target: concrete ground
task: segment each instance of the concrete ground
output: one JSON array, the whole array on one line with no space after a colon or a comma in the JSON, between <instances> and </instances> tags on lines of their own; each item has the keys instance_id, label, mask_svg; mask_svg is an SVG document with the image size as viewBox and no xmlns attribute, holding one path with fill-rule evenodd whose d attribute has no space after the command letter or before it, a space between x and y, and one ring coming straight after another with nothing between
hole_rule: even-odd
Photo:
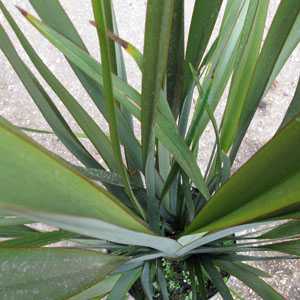
<instances>
[{"instance_id":1,"label":"concrete ground","mask_svg":"<svg viewBox=\"0 0 300 300\"><path fill-rule=\"evenodd\" d=\"M298 47L293 54L274 83L271 89L265 97L263 105L257 112L237 158L236 168L248 159L267 141L272 137L281 121L287 107L293 95L298 79L300 67L300 47ZM34 128L47 129L47 125L4 56L0 52L0 114L15 124ZM105 127L105 122L96 110L62 56L46 41L21 17L13 6L16 4L32 12L30 5L27 0L3 0L4 4L8 7L45 62L58 77L87 110L92 115ZM120 32L120 36L134 43L138 48L142 49L146 0L133 1L129 0L114 0ZM255 264L269 272L274 277L267 281L288 299L293 300L300 299L300 261L286 261L272 262ZM88 22L92 17L90 1L82 1L60 0L78 29L90 51L95 57L99 57L97 40L95 32ZM32 136L47 148L72 161L77 161L55 137L45 135L33 134ZM140 86L140 74L132 59L126 56L129 82L139 89ZM212 133L209 128L205 133L205 137L200 145L201 153L199 160L201 165L207 160L209 153L207 149L211 149L213 142L211 138ZM14 35L0 13L0 20L14 42L21 56L28 65L32 67L31 63L19 46ZM238 281L233 280L233 284L245 299L260 299L248 289L243 287ZM47 89L70 124L76 128L75 122L55 97L52 92ZM268 27L280 0L270 0L270 8L267 27ZM186 12L187 16L186 29L191 15L194 0L186 0ZM221 114L225 104L221 104L217 111L217 117ZM92 147L88 145L92 152L95 153Z\"/></svg>"}]
</instances>

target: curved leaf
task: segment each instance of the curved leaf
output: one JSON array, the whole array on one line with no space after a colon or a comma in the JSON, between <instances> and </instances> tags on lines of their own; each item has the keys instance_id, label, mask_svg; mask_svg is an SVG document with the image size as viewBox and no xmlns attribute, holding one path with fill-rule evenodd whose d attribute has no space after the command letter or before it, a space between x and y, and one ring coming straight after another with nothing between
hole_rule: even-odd
<instances>
[{"instance_id":1,"label":"curved leaf","mask_svg":"<svg viewBox=\"0 0 300 300\"><path fill-rule=\"evenodd\" d=\"M164 101L159 101L159 110L157 110L157 118L155 126L155 132L157 137L168 150L173 154L175 159L195 184L201 193L207 198L209 197L209 193L201 173L194 156L185 143L183 138L178 132L175 121L170 119L170 113L164 105L165 105ZM27 19L52 43L75 64L89 76L89 77L102 86L103 84L101 66L91 57L70 41L47 26L31 15L26 14ZM137 119L141 120L141 101L140 96L137 91L130 87L118 78L113 76L113 90L115 99L127 108Z\"/></svg>"},{"instance_id":2,"label":"curved leaf","mask_svg":"<svg viewBox=\"0 0 300 300\"><path fill-rule=\"evenodd\" d=\"M102 188L94 184L85 178L80 176L77 172L62 161L52 155L47 151L18 131L4 119L0 117L0 162L1 166L0 177L0 189L2 193L0 200L2 204L12 205L23 208L47 212L68 214L101 219L107 222L135 230L145 232L149 232L143 223L132 213L121 204L117 199Z\"/></svg>"},{"instance_id":3,"label":"curved leaf","mask_svg":"<svg viewBox=\"0 0 300 300\"><path fill-rule=\"evenodd\" d=\"M300 177L300 152L296 150L300 147L300 116L298 116L284 128L268 143L259 151L237 172L236 172L212 198L197 216L187 230L187 232L216 230L261 219L265 219L269 217L278 216L293 211L295 208L300 207L300 187L299 183Z\"/></svg>"},{"instance_id":4,"label":"curved leaf","mask_svg":"<svg viewBox=\"0 0 300 300\"><path fill-rule=\"evenodd\" d=\"M103 73L103 93L105 97L106 103L105 101L108 118L108 121L110 137L114 159L116 160L116 164L117 170L121 177L124 183L125 190L137 211L145 220L145 214L139 202L135 196L130 185L129 177L125 166L122 158L121 147L118 129L118 121L116 113L116 101L113 96L113 85L111 72L112 70L111 60L109 49L110 45L107 36L107 23L105 13L105 3L101 0L93 0L92 3L93 5L93 9L97 26L97 30L100 47L102 65Z\"/></svg>"},{"instance_id":5,"label":"curved leaf","mask_svg":"<svg viewBox=\"0 0 300 300\"><path fill-rule=\"evenodd\" d=\"M257 60L255 69L251 78L251 82L247 91L243 109L239 123L240 124L239 131L232 148L231 153L232 161L235 156L253 117L258 105L262 98L268 85L277 63L281 58L281 54L286 45L289 41L289 37L292 31L296 30L297 33L299 29L294 29L295 23L299 27L299 22L298 21L300 10L300 2L297 0L290 0L286 1L281 1L259 56Z\"/></svg>"},{"instance_id":6,"label":"curved leaf","mask_svg":"<svg viewBox=\"0 0 300 300\"><path fill-rule=\"evenodd\" d=\"M113 155L111 144L108 137L106 135L93 119L63 85L50 70L36 52L31 45L14 20L4 6L0 1L0 8L16 34L24 49L39 72L44 79L49 85L60 99L94 146L103 159L110 168L115 170L115 161Z\"/></svg>"},{"instance_id":7,"label":"curved leaf","mask_svg":"<svg viewBox=\"0 0 300 300\"><path fill-rule=\"evenodd\" d=\"M172 14L174 6L174 0L157 1L151 0L147 0L147 7L145 31L144 49L143 54L144 58L143 63L142 89L141 104L141 109L142 151L144 166L146 163L148 152L151 143L157 104L159 99L164 76L167 64L167 57L171 28Z\"/></svg>"},{"instance_id":8,"label":"curved leaf","mask_svg":"<svg viewBox=\"0 0 300 300\"><path fill-rule=\"evenodd\" d=\"M293 98L289 106L284 118L280 127L281 128L283 127L296 116L300 113L300 78L299 78L297 87Z\"/></svg>"},{"instance_id":9,"label":"curved leaf","mask_svg":"<svg viewBox=\"0 0 300 300\"><path fill-rule=\"evenodd\" d=\"M246 271L237 264L232 263L227 261L215 260L214 263L221 268L229 273L243 282L252 289L260 296L264 299L280 300L284 300L284 298L279 294L270 286L257 276L251 272Z\"/></svg>"},{"instance_id":10,"label":"curved leaf","mask_svg":"<svg viewBox=\"0 0 300 300\"><path fill-rule=\"evenodd\" d=\"M35 249L0 249L1 280L0 281L0 299L20 299L24 300L41 299L49 299L50 294L52 300L59 300L67 298L89 287L102 279L125 261L123 257L104 255L97 252L68 249L51 248Z\"/></svg>"},{"instance_id":11,"label":"curved leaf","mask_svg":"<svg viewBox=\"0 0 300 300\"><path fill-rule=\"evenodd\" d=\"M76 235L72 233L61 231L55 231L51 232L33 232L22 237L5 241L1 242L0 243L0 248L31 248L40 247L66 240L76 237Z\"/></svg>"},{"instance_id":12,"label":"curved leaf","mask_svg":"<svg viewBox=\"0 0 300 300\"><path fill-rule=\"evenodd\" d=\"M269 231L259 236L258 238L267 239L274 239L283 238L300 235L300 221L296 220L295 220L280 225Z\"/></svg>"},{"instance_id":13,"label":"curved leaf","mask_svg":"<svg viewBox=\"0 0 300 300\"><path fill-rule=\"evenodd\" d=\"M112 290L107 298L107 300L117 300L124 299L126 296L129 290L132 286L137 280L140 277L142 269L138 267L138 269L131 270L123 273L121 277L119 279L114 286Z\"/></svg>"},{"instance_id":14,"label":"curved leaf","mask_svg":"<svg viewBox=\"0 0 300 300\"><path fill-rule=\"evenodd\" d=\"M192 75L190 72L189 64L191 64L194 69L198 69L198 67L202 59L206 49L218 16L223 0L212 0L208 1L204 0L195 1L191 23L189 30L189 34L186 48L184 82L185 80L185 91L184 96L190 86L193 80Z\"/></svg>"},{"instance_id":15,"label":"curved leaf","mask_svg":"<svg viewBox=\"0 0 300 300\"><path fill-rule=\"evenodd\" d=\"M220 272L213 264L211 260L207 259L203 259L202 262L203 266L207 272L214 285L220 293L223 299L226 300L233 300L233 298L228 287L227 286L224 282L224 280Z\"/></svg>"},{"instance_id":16,"label":"curved leaf","mask_svg":"<svg viewBox=\"0 0 300 300\"><path fill-rule=\"evenodd\" d=\"M80 142L70 128L67 123L54 104L46 92L33 74L23 62L16 51L12 43L0 23L0 48L3 52L9 61L35 103L47 122L64 145L84 164L89 167L99 168L99 164L88 152Z\"/></svg>"},{"instance_id":17,"label":"curved leaf","mask_svg":"<svg viewBox=\"0 0 300 300\"><path fill-rule=\"evenodd\" d=\"M175 256L176 252L182 247L177 241L169 238L131 230L112 224L95 219L83 217L41 212L37 211L31 211L27 209L16 208L12 206L7 205L2 208L15 213L30 218L35 221L40 222L82 235L112 242L120 244L141 246L156 249L168 256ZM87 241L86 244L92 243L92 246L97 246L97 244ZM103 244L103 241L98 241L102 244ZM101 244L102 249L104 248Z\"/></svg>"},{"instance_id":18,"label":"curved leaf","mask_svg":"<svg viewBox=\"0 0 300 300\"><path fill-rule=\"evenodd\" d=\"M121 275L122 274L117 274L115 275L107 276L106 278L97 283L93 286L75 295L70 298L67 299L70 300L81 300L92 299L95 297L103 297L107 295L113 288L116 283L119 279Z\"/></svg>"},{"instance_id":19,"label":"curved leaf","mask_svg":"<svg viewBox=\"0 0 300 300\"><path fill-rule=\"evenodd\" d=\"M76 45L84 52L88 55L87 49L73 24L58 0L47 1L41 0L29 0L31 4L43 21ZM118 128L122 142L130 152L130 158L137 169L142 170L142 164L141 147L134 135L133 131L130 124L122 112L118 108L116 111L120 125ZM103 96L100 88L97 83L92 80L73 62L68 57L67 59L78 78L99 110L107 120L107 115Z\"/></svg>"},{"instance_id":20,"label":"curved leaf","mask_svg":"<svg viewBox=\"0 0 300 300\"><path fill-rule=\"evenodd\" d=\"M257 58L259 55L268 9L269 1L263 1L255 0L250 2L248 15L245 23L245 27L242 33L242 37L239 43L242 49L240 54L236 61L236 67L234 71L232 81L224 115L223 120L221 138L222 150L226 152L228 151L233 141L239 126L238 122L241 114L248 87L251 82L251 76L254 70Z\"/></svg>"}]
</instances>

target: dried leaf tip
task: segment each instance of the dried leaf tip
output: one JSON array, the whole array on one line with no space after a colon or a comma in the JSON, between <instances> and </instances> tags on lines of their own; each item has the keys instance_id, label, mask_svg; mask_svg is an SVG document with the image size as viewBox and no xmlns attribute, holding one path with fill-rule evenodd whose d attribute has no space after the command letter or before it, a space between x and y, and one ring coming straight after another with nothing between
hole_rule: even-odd
<instances>
[{"instance_id":1,"label":"dried leaf tip","mask_svg":"<svg viewBox=\"0 0 300 300\"><path fill-rule=\"evenodd\" d=\"M94 26L96 27L96 22L92 20L90 20L89 23Z\"/></svg>"},{"instance_id":2,"label":"dried leaf tip","mask_svg":"<svg viewBox=\"0 0 300 300\"><path fill-rule=\"evenodd\" d=\"M24 17L27 17L29 14L27 11L17 5L16 6L16 7L21 13Z\"/></svg>"},{"instance_id":3,"label":"dried leaf tip","mask_svg":"<svg viewBox=\"0 0 300 300\"><path fill-rule=\"evenodd\" d=\"M107 36L111 39L117 43L125 49L127 49L129 45L130 44L126 41L122 39L109 30L107 30ZM90 19L89 23L94 26L97 27L97 25L95 21L91 20Z\"/></svg>"}]
</instances>

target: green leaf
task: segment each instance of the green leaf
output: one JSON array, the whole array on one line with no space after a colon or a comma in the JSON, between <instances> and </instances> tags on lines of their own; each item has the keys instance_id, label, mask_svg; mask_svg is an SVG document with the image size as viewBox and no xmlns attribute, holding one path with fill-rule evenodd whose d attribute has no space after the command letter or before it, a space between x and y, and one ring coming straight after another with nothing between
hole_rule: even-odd
<instances>
[{"instance_id":1,"label":"green leaf","mask_svg":"<svg viewBox=\"0 0 300 300\"><path fill-rule=\"evenodd\" d=\"M141 112L141 122L142 152L144 164L145 165L147 159L148 153L152 139L152 134L154 125L157 105L159 99L167 64L167 58L171 29L172 15L174 4L174 0L157 1L153 0L149 0L147 3L147 7L145 31L144 50L142 85Z\"/></svg>"},{"instance_id":2,"label":"green leaf","mask_svg":"<svg viewBox=\"0 0 300 300\"><path fill-rule=\"evenodd\" d=\"M259 238L268 239L274 239L290 237L300 235L300 221L296 220L294 221L290 221L286 223L282 224L267 232L259 236Z\"/></svg>"},{"instance_id":3,"label":"green leaf","mask_svg":"<svg viewBox=\"0 0 300 300\"><path fill-rule=\"evenodd\" d=\"M158 112L158 124L155 129L157 137L174 156L174 157L177 162L185 172L191 179L204 197L208 199L210 196L208 189L205 183L202 175L196 160L192 152L188 148L182 137L179 134L176 128L166 120L162 118L164 117ZM164 189L166 190L166 186Z\"/></svg>"},{"instance_id":4,"label":"green leaf","mask_svg":"<svg viewBox=\"0 0 300 300\"><path fill-rule=\"evenodd\" d=\"M205 253L206 250L212 249L209 246L205 251L200 247L202 246L221 239L225 237L242 231L243 230L247 230L252 229L259 226L275 223L270 221L268 222L260 222L248 224L240 225L220 230L206 235L205 231L197 234L187 235L183 236L177 241L184 245L177 253L178 256L180 256L188 253L192 250L198 248L199 251ZM221 248L225 250L226 247ZM186 241L183 243L181 242Z\"/></svg>"},{"instance_id":5,"label":"green leaf","mask_svg":"<svg viewBox=\"0 0 300 300\"><path fill-rule=\"evenodd\" d=\"M186 95L187 90L190 88L193 80L189 65L190 63L194 69L198 69L198 67L202 59L206 49L218 16L223 0L213 0L209 1L203 0L197 0L194 5L193 12L188 38L186 50L184 80L185 84L185 91L184 95Z\"/></svg>"},{"instance_id":6,"label":"green leaf","mask_svg":"<svg viewBox=\"0 0 300 300\"><path fill-rule=\"evenodd\" d=\"M281 256L260 256L246 255L229 254L222 256L218 256L218 260L219 259L226 261L244 261L242 262L249 261L262 261L279 260L294 259L298 259L297 257L293 256L279 255Z\"/></svg>"},{"instance_id":7,"label":"green leaf","mask_svg":"<svg viewBox=\"0 0 300 300\"><path fill-rule=\"evenodd\" d=\"M300 120L299 115L283 129L255 155L219 189L197 216L187 230L187 232L217 230L240 224L247 223L255 220L278 216L293 211L300 206L299 190L300 164L300 152L294 150L300 147ZM257 178L262 178L265 180L257 180Z\"/></svg>"},{"instance_id":8,"label":"green leaf","mask_svg":"<svg viewBox=\"0 0 300 300\"><path fill-rule=\"evenodd\" d=\"M277 76L288 59L294 50L296 48L300 41L299 31L300 21L300 14L299 14L295 22L283 47L275 65L272 73L269 79L269 82L267 87L266 90L267 91Z\"/></svg>"},{"instance_id":9,"label":"green leaf","mask_svg":"<svg viewBox=\"0 0 300 300\"><path fill-rule=\"evenodd\" d=\"M1 223L0 228L0 237L3 238L22 237L27 236L34 232L34 230L29 227L21 225L22 224L18 224L2 225ZM0 246L1 244L4 241L0 241ZM25 219L23 218L22 218L23 220Z\"/></svg>"},{"instance_id":10,"label":"green leaf","mask_svg":"<svg viewBox=\"0 0 300 300\"><path fill-rule=\"evenodd\" d=\"M104 1L103 2L103 14L105 15L106 23L106 31L114 32L114 26L112 0L106 0ZM116 48L114 42L110 39L107 44L109 56L110 56L111 70L114 74L118 75L117 63L116 52Z\"/></svg>"},{"instance_id":11,"label":"green leaf","mask_svg":"<svg viewBox=\"0 0 300 300\"><path fill-rule=\"evenodd\" d=\"M54 0L46 2L42 0L29 0L30 3L35 10L38 14L45 22L58 31L63 33L67 38L71 40L78 45L78 46L86 51L87 49L73 24L61 5L59 0Z\"/></svg>"},{"instance_id":12,"label":"green leaf","mask_svg":"<svg viewBox=\"0 0 300 300\"><path fill-rule=\"evenodd\" d=\"M42 148L16 129L5 120L0 117L0 142L1 146L0 153L1 170L0 175L0 188L5 198L1 198L0 203L8 205L12 205L17 207L41 211L74 215L78 215L84 217L99 218L104 221L116 224L139 231L145 232L149 232L145 226L138 218L122 205L117 199L100 187L94 184L80 175L61 160L55 157L46 150Z\"/></svg>"},{"instance_id":13,"label":"green leaf","mask_svg":"<svg viewBox=\"0 0 300 300\"><path fill-rule=\"evenodd\" d=\"M269 1L263 1L255 0L250 2L246 20L239 44L241 54L236 59L236 67L234 71L232 81L224 115L223 118L222 131L221 138L222 148L224 152L228 151L233 142L239 126L239 120L243 107L246 96L247 90L251 82L251 77L254 70L259 53L263 36L263 32L265 27L265 23L268 10Z\"/></svg>"},{"instance_id":14,"label":"green leaf","mask_svg":"<svg viewBox=\"0 0 300 300\"><path fill-rule=\"evenodd\" d=\"M20 58L6 33L0 24L0 48L3 52L9 61L21 80L30 95L35 103L50 126L58 137L69 150L84 164L89 167L99 168L99 164L95 160L87 151L74 134L50 98L29 69Z\"/></svg>"},{"instance_id":15,"label":"green leaf","mask_svg":"<svg viewBox=\"0 0 300 300\"><path fill-rule=\"evenodd\" d=\"M27 127L17 126L15 127L23 131L32 133L43 134L55 135L56 134L52 131L40 129ZM85 139L87 138L85 134L83 133L77 132L75 134L78 139Z\"/></svg>"},{"instance_id":16,"label":"green leaf","mask_svg":"<svg viewBox=\"0 0 300 300\"><path fill-rule=\"evenodd\" d=\"M104 94L106 101L106 106L108 117L109 129L112 148L117 164L117 169L123 180L126 191L133 204L137 211L144 219L146 218L143 209L134 194L132 190L126 168L123 163L119 138L116 111L116 105L115 100L113 94L113 88L111 72L111 65L109 48L109 44L107 36L107 26L105 12L105 8L104 1L100 0L93 0L93 9L97 26L97 29L101 52L101 58L103 69L103 86Z\"/></svg>"},{"instance_id":17,"label":"green leaf","mask_svg":"<svg viewBox=\"0 0 300 300\"><path fill-rule=\"evenodd\" d=\"M284 213L284 212L280 215L273 218L276 220L287 220L291 219L300 220L300 211L291 211L293 212Z\"/></svg>"},{"instance_id":18,"label":"green leaf","mask_svg":"<svg viewBox=\"0 0 300 300\"><path fill-rule=\"evenodd\" d=\"M280 127L281 128L283 127L290 121L300 113L300 78L299 78L297 87L293 98L289 106L284 118Z\"/></svg>"},{"instance_id":19,"label":"green leaf","mask_svg":"<svg viewBox=\"0 0 300 300\"><path fill-rule=\"evenodd\" d=\"M246 272L252 273L253 274L259 277L271 278L271 275L257 268L255 268L247 264L240 262L234 262L233 264Z\"/></svg>"},{"instance_id":20,"label":"green leaf","mask_svg":"<svg viewBox=\"0 0 300 300\"><path fill-rule=\"evenodd\" d=\"M0 248L27 248L40 247L55 243L66 240L76 237L77 236L72 233L61 231L55 231L51 232L33 232L29 234L28 233L24 236L20 238L10 240L6 241L0 242Z\"/></svg>"},{"instance_id":21,"label":"green leaf","mask_svg":"<svg viewBox=\"0 0 300 300\"><path fill-rule=\"evenodd\" d=\"M193 265L192 264L193 271L197 277L198 283L199 296L203 298L201 299L207 299L207 291L205 285L204 278L204 273L202 267L200 263L201 262L197 260L193 260L195 261L192 261Z\"/></svg>"},{"instance_id":22,"label":"green leaf","mask_svg":"<svg viewBox=\"0 0 300 300\"><path fill-rule=\"evenodd\" d=\"M297 240L289 241L285 242L275 243L270 245L264 246L263 247L268 249L268 250L280 252L288 254L293 255L300 257L300 241L299 239Z\"/></svg>"},{"instance_id":23,"label":"green leaf","mask_svg":"<svg viewBox=\"0 0 300 300\"><path fill-rule=\"evenodd\" d=\"M46 2L42 0L28 0L34 9L43 21L50 26L70 40L87 53L87 49L82 40L75 27L70 19L64 10L59 0L48 1ZM103 108L103 98L102 94L95 83L89 80L89 78L79 69L72 63L69 61L71 67L80 81L82 85L86 90L93 100L99 109Z\"/></svg>"},{"instance_id":24,"label":"green leaf","mask_svg":"<svg viewBox=\"0 0 300 300\"><path fill-rule=\"evenodd\" d=\"M110 141L102 130L78 102L61 83L44 63L32 47L22 32L12 18L1 2L0 3L0 8L3 12L12 27L24 49L39 72L45 80L54 91L77 122L91 142L95 147L103 159L110 168L111 169L116 169L115 165L115 161L112 150Z\"/></svg>"},{"instance_id":25,"label":"green leaf","mask_svg":"<svg viewBox=\"0 0 300 300\"><path fill-rule=\"evenodd\" d=\"M231 151L231 157L234 158L242 141L247 129L264 94L277 62L288 40L288 38L299 15L300 9L300 2L297 0L291 0L287 1L281 1L265 41L263 47L257 60L255 69L251 78L251 83L247 91L247 93L239 123L240 123L238 135Z\"/></svg>"},{"instance_id":26,"label":"green leaf","mask_svg":"<svg viewBox=\"0 0 300 300\"><path fill-rule=\"evenodd\" d=\"M131 114L125 107L119 106L120 109L116 109L117 118L118 120L118 128L121 142L124 144L124 149L127 166L130 173L136 173L141 183L141 175L138 171L141 166L135 163L134 158L131 157L133 150L138 151L141 156L141 151L139 143L138 143L134 134L133 119ZM117 76L124 81L127 82L127 75L124 57L121 45L112 43L115 49L116 72ZM112 33L117 35L119 35L117 21L113 5L111 1L111 7L108 8L111 10L112 18ZM129 136L136 142L132 144L128 137ZM129 126L121 130L123 123ZM123 140L123 136L126 137L125 142Z\"/></svg>"},{"instance_id":27,"label":"green leaf","mask_svg":"<svg viewBox=\"0 0 300 300\"><path fill-rule=\"evenodd\" d=\"M127 41L123 39L109 30L107 30L107 34L110 39L116 43L126 51L134 60L138 66L141 71L142 71L143 60L143 56L142 54L134 45ZM90 23L94 26L96 26L96 23L94 21L90 21Z\"/></svg>"},{"instance_id":28,"label":"green leaf","mask_svg":"<svg viewBox=\"0 0 300 300\"><path fill-rule=\"evenodd\" d=\"M162 299L165 300L169 300L169 294L167 286L167 281L163 272L160 266L158 266L157 269L157 279L159 284L161 295L162 293Z\"/></svg>"},{"instance_id":29,"label":"green leaf","mask_svg":"<svg viewBox=\"0 0 300 300\"><path fill-rule=\"evenodd\" d=\"M43 21L76 45L86 54L88 55L87 49L71 21L58 0L44 2L43 0L31 0L29 1ZM118 128L122 142L130 152L130 157L136 168L142 171L142 159L140 146L134 134L130 124L121 111L117 107L116 112L120 124L119 124ZM89 76L79 68L75 63L70 61L70 58L67 58L70 65L79 79L81 83L99 110L107 120L108 118L102 93L98 84L94 80L90 80Z\"/></svg>"},{"instance_id":30,"label":"green leaf","mask_svg":"<svg viewBox=\"0 0 300 300\"><path fill-rule=\"evenodd\" d=\"M203 80L203 93L207 98L207 102L213 111L214 111L224 91L233 69L239 42L244 26L250 1L248 0L243 1L237 0L228 1L222 23L217 44L215 49L211 56L207 70ZM201 113L201 102L197 101L192 120L187 136L186 140L190 142L193 141L194 145L197 145L198 141L207 125L209 118L206 112L202 118Z\"/></svg>"},{"instance_id":31,"label":"green leaf","mask_svg":"<svg viewBox=\"0 0 300 300\"><path fill-rule=\"evenodd\" d=\"M207 272L212 281L214 285L220 293L224 300L233 300L233 297L232 297L229 289L224 282L224 280L220 272L213 264L211 260L207 259L203 259L202 262L203 266Z\"/></svg>"},{"instance_id":32,"label":"green leaf","mask_svg":"<svg viewBox=\"0 0 300 300\"><path fill-rule=\"evenodd\" d=\"M207 98L203 98L203 104L202 104L204 108L203 111L205 110L206 111L209 118L213 127L214 132L215 136L216 146L217 150L216 151L217 155L216 162L216 166L217 170L213 173L220 175L222 166L222 161L223 159L221 147L219 133L218 125L216 120L214 116L214 113L207 102ZM195 69L190 64L191 71L193 78L198 90L199 95L203 94L202 93L202 88L196 73ZM194 145L193 151L194 150L196 150Z\"/></svg>"},{"instance_id":33,"label":"green leaf","mask_svg":"<svg viewBox=\"0 0 300 300\"><path fill-rule=\"evenodd\" d=\"M134 258L130 260L125 264L121 267L118 269L123 269L127 267L127 268L132 269L131 265L132 266L135 266L132 268L135 268L142 265L146 262L157 259L163 257L164 257L164 253L160 252L156 252L152 254L141 255ZM120 271L123 272L123 270ZM154 275L153 273L152 275Z\"/></svg>"},{"instance_id":34,"label":"green leaf","mask_svg":"<svg viewBox=\"0 0 300 300\"><path fill-rule=\"evenodd\" d=\"M73 167L83 175L89 178L90 179L111 185L115 185L117 186L124 187L124 185L122 181L122 178L116 173L98 169L86 168L73 165L71 166ZM131 182L132 188L137 188L142 189L143 187L140 183L135 177L131 177Z\"/></svg>"},{"instance_id":35,"label":"green leaf","mask_svg":"<svg viewBox=\"0 0 300 300\"><path fill-rule=\"evenodd\" d=\"M184 55L185 50L184 49L184 1L178 0L174 0L174 6L172 20L172 27L170 37L170 42L168 52L167 70L166 79L166 89L168 102L171 109L176 120L179 113L182 104L183 82Z\"/></svg>"},{"instance_id":36,"label":"green leaf","mask_svg":"<svg viewBox=\"0 0 300 300\"><path fill-rule=\"evenodd\" d=\"M0 229L3 226L9 226L18 225L29 224L32 222L28 219L16 216L6 215L7 214L3 215L2 216L0 212Z\"/></svg>"},{"instance_id":37,"label":"green leaf","mask_svg":"<svg viewBox=\"0 0 300 300\"><path fill-rule=\"evenodd\" d=\"M69 300L82 300L91 299L95 297L99 297L100 299L105 296L112 290L114 286L121 276L121 274L117 274L115 275L107 276L102 280L98 283L97 283L93 286L83 291L78 294L73 296L70 298L67 299Z\"/></svg>"},{"instance_id":38,"label":"green leaf","mask_svg":"<svg viewBox=\"0 0 300 300\"><path fill-rule=\"evenodd\" d=\"M153 300L154 294L151 275L151 266L149 262L146 262L144 265L143 272L142 270L141 282L142 286L148 300Z\"/></svg>"},{"instance_id":39,"label":"green leaf","mask_svg":"<svg viewBox=\"0 0 300 300\"><path fill-rule=\"evenodd\" d=\"M150 145L150 149L148 150L148 154L145 166L145 179L147 198L147 213L148 217L147 220L150 228L156 233L160 233L160 207L158 198L156 196L155 167L155 161L154 157L155 157L154 141Z\"/></svg>"},{"instance_id":40,"label":"green leaf","mask_svg":"<svg viewBox=\"0 0 300 300\"><path fill-rule=\"evenodd\" d=\"M160 102L160 108L157 112L157 123L155 127L155 132L157 137L174 156L175 159L195 184L199 190L205 197L209 198L209 193L198 166L195 158L186 145L183 139L178 132L175 121L171 122L170 117L166 108L162 107L163 102ZM44 35L71 60L90 77L101 85L103 84L101 74L102 74L100 66L96 61L65 38L54 31L42 23L32 16L27 14L27 19ZM141 117L140 96L135 90L117 78L113 76L114 98L128 109L139 121Z\"/></svg>"},{"instance_id":41,"label":"green leaf","mask_svg":"<svg viewBox=\"0 0 300 300\"><path fill-rule=\"evenodd\" d=\"M137 269L131 270L127 272L124 272L114 286L112 290L107 298L107 300L117 300L124 299L126 296L129 290L132 286L137 280L140 276L142 271L141 267Z\"/></svg>"},{"instance_id":42,"label":"green leaf","mask_svg":"<svg viewBox=\"0 0 300 300\"><path fill-rule=\"evenodd\" d=\"M12 249L0 249L0 263L2 267L2 274L0 286L0 297L3 299L16 299L20 298L25 300L40 299L45 299L51 295L51 299L56 300L65 299L89 287L99 281L125 261L123 257L104 255L97 252L67 249L52 248L34 249Z\"/></svg>"},{"instance_id":43,"label":"green leaf","mask_svg":"<svg viewBox=\"0 0 300 300\"><path fill-rule=\"evenodd\" d=\"M281 300L285 299L280 295L271 287L267 284L261 279L257 276L251 272L246 271L237 264L221 260L214 260L214 263L219 267L232 275L240 280L248 286L264 299Z\"/></svg>"},{"instance_id":44,"label":"green leaf","mask_svg":"<svg viewBox=\"0 0 300 300\"><path fill-rule=\"evenodd\" d=\"M195 270L195 266L192 265L192 263L189 263L187 266L187 270L189 271L190 275L191 285L192 289L191 294L192 292L192 300L197 300L197 299L199 292L199 288L197 287L201 285L201 280L200 278L200 283L198 283L196 278L197 278ZM202 294L201 296L199 295L200 299L202 299Z\"/></svg>"},{"instance_id":45,"label":"green leaf","mask_svg":"<svg viewBox=\"0 0 300 300\"><path fill-rule=\"evenodd\" d=\"M164 237L126 229L126 228L96 219L61 214L33 211L26 209L14 207L7 205L2 208L19 215L25 216L37 222L41 222L59 228L82 235L121 244L142 246L158 250L169 256L175 256L176 252L182 247L179 243L172 239Z\"/></svg>"}]
</instances>

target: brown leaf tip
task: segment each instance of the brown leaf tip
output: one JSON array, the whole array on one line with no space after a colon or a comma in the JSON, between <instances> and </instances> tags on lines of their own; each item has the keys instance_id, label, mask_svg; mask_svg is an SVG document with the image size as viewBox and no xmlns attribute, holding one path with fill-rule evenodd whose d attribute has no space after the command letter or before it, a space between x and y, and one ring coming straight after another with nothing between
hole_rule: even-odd
<instances>
[{"instance_id":1,"label":"brown leaf tip","mask_svg":"<svg viewBox=\"0 0 300 300\"><path fill-rule=\"evenodd\" d=\"M108 36L122 47L125 49L127 49L129 45L128 42L122 39L118 36L109 31L108 34Z\"/></svg>"},{"instance_id":2,"label":"brown leaf tip","mask_svg":"<svg viewBox=\"0 0 300 300\"><path fill-rule=\"evenodd\" d=\"M109 30L107 30L107 36L114 41L120 45L124 48L127 49L129 45L128 42L127 42L119 37ZM95 21L94 20L90 20L89 23L94 26L97 27L97 25Z\"/></svg>"},{"instance_id":3,"label":"brown leaf tip","mask_svg":"<svg viewBox=\"0 0 300 300\"><path fill-rule=\"evenodd\" d=\"M16 6L16 7L24 17L27 17L29 14L27 11L17 5Z\"/></svg>"},{"instance_id":4,"label":"brown leaf tip","mask_svg":"<svg viewBox=\"0 0 300 300\"><path fill-rule=\"evenodd\" d=\"M92 20L90 20L89 23L94 26L96 27L96 22Z\"/></svg>"}]
</instances>

